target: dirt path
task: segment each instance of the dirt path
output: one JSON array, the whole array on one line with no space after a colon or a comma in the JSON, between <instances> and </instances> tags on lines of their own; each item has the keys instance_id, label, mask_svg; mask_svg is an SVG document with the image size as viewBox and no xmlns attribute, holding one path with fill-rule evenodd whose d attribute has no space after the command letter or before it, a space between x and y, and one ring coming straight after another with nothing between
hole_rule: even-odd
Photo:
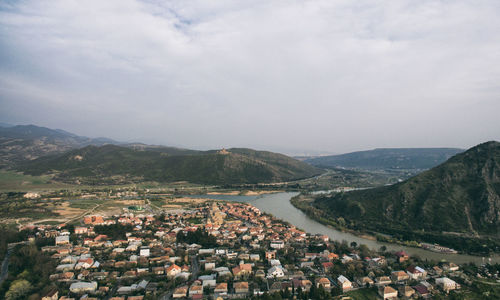
<instances>
[{"instance_id":1,"label":"dirt path","mask_svg":"<svg viewBox=\"0 0 500 300\"><path fill-rule=\"evenodd\" d=\"M28 224L33 225L46 222L52 222L52 221L56 222L60 222L66 224L79 219L88 214L92 214L101 204L97 204L94 207L86 211L85 211L78 215L74 217L58 218L49 218L45 219L37 220Z\"/></svg>"}]
</instances>

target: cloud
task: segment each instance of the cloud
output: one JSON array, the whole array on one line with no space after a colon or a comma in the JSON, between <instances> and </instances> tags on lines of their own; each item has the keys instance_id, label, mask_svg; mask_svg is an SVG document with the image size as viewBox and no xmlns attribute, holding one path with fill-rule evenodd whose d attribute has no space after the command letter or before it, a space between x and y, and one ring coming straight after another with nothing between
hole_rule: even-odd
<instances>
[{"instance_id":1,"label":"cloud","mask_svg":"<svg viewBox=\"0 0 500 300\"><path fill-rule=\"evenodd\" d=\"M1 119L13 122L26 122L57 127L92 136L103 135L123 140L133 140L200 148L247 146L292 152L301 149L339 152L380 146L469 146L488 139L500 139L500 122L494 112L500 111L500 38L499 1L213 1L143 1L121 0L99 1L6 1L0 5L0 91Z\"/></svg>"}]
</instances>

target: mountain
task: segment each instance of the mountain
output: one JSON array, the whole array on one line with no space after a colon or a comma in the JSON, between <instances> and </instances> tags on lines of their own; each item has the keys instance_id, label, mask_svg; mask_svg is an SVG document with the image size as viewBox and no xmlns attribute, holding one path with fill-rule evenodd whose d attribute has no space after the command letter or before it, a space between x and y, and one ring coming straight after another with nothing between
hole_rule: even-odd
<instances>
[{"instance_id":1,"label":"mountain","mask_svg":"<svg viewBox=\"0 0 500 300\"><path fill-rule=\"evenodd\" d=\"M287 181L309 177L320 174L321 170L281 154L247 149L233 149L217 151L194 151L178 154L170 154L163 151L151 150L146 145L143 149L123 147L114 145L90 146L60 154L42 157L37 159L19 164L17 169L31 175L52 174L56 180L94 184L119 183L147 181L169 182L178 181L186 181L203 184L231 184Z\"/></svg>"},{"instance_id":2,"label":"mountain","mask_svg":"<svg viewBox=\"0 0 500 300\"><path fill-rule=\"evenodd\" d=\"M120 144L114 140L103 138L91 138L79 136L59 129L50 129L45 127L41 127L33 125L18 125L9 127L0 127L0 168L9 167L19 162L30 160L43 156L51 154L62 153L69 150L86 146L91 145Z\"/></svg>"},{"instance_id":3,"label":"mountain","mask_svg":"<svg viewBox=\"0 0 500 300\"><path fill-rule=\"evenodd\" d=\"M500 231L500 143L493 141L478 145L462 153L457 154L442 164L405 181L391 186L386 186L367 190L355 191L317 198L312 205L327 212L330 217L341 217L352 223L355 227L390 233L398 230L423 231L426 235L430 232L438 233L445 232L454 232L471 236L478 234L499 237Z\"/></svg>"},{"instance_id":4,"label":"mountain","mask_svg":"<svg viewBox=\"0 0 500 300\"><path fill-rule=\"evenodd\" d=\"M413 170L420 171L434 167L445 161L454 155L463 151L462 149L450 148L380 148L372 150L355 152L338 155L324 156L307 159L305 161L310 164L321 167L337 167L354 169L373 170Z\"/></svg>"}]
</instances>

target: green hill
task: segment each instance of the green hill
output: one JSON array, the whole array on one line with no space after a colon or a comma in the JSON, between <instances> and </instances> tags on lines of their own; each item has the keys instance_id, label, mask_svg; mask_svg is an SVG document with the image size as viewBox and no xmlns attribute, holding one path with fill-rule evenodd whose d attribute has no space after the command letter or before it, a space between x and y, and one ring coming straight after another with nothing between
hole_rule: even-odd
<instances>
[{"instance_id":1,"label":"green hill","mask_svg":"<svg viewBox=\"0 0 500 300\"><path fill-rule=\"evenodd\" d=\"M226 152L210 151L203 152L192 151L187 154L169 154L157 149L153 150L132 149L113 145L100 146L89 146L61 154L42 157L17 165L17 169L31 175L53 174L56 180L67 182L77 182L92 184L123 183L129 182L152 181L164 182L185 181L203 184L232 184L274 182L287 181L310 177L321 173L321 170L281 154L247 149L230 149Z\"/></svg>"},{"instance_id":2,"label":"green hill","mask_svg":"<svg viewBox=\"0 0 500 300\"><path fill-rule=\"evenodd\" d=\"M314 206L327 211L330 217L342 217L354 227L389 233L400 231L421 231L438 233L445 232L460 232L462 236L485 235L492 237L498 237L500 232L500 143L494 141L478 145L462 153L456 155L444 163L405 181L395 185L328 196L320 197L315 200Z\"/></svg>"}]
</instances>

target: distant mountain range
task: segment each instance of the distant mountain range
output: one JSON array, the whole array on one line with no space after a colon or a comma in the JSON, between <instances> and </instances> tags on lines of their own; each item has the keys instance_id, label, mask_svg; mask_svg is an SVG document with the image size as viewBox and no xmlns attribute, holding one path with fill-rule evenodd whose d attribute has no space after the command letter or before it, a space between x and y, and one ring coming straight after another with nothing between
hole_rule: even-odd
<instances>
[{"instance_id":1,"label":"distant mountain range","mask_svg":"<svg viewBox=\"0 0 500 300\"><path fill-rule=\"evenodd\" d=\"M372 150L354 152L345 154L316 157L302 160L312 165L325 168L341 168L356 169L372 171L410 171L410 173L416 173L433 167L445 161L456 154L464 151L463 149L451 148L380 148Z\"/></svg>"},{"instance_id":2,"label":"distant mountain range","mask_svg":"<svg viewBox=\"0 0 500 300\"><path fill-rule=\"evenodd\" d=\"M79 136L59 129L52 129L31 125L25 125L9 126L3 122L0 131L0 168L11 166L19 162L30 160L46 155L58 153L62 153L69 150L91 145L120 144L113 140L105 138L91 138Z\"/></svg>"},{"instance_id":3,"label":"distant mountain range","mask_svg":"<svg viewBox=\"0 0 500 300\"><path fill-rule=\"evenodd\" d=\"M67 182L77 182L91 184L109 184L148 181L170 182L175 181L186 181L205 184L233 184L287 181L310 177L322 173L322 170L284 155L265 151L257 151L249 149L231 149L224 151L201 151L136 143L127 144L104 138L92 138L82 137L62 130L28 125L17 125L19 126L0 127L0 168L9 168L33 175L52 174L55 180Z\"/></svg>"},{"instance_id":4,"label":"distant mountain range","mask_svg":"<svg viewBox=\"0 0 500 300\"><path fill-rule=\"evenodd\" d=\"M429 232L456 232L472 235L481 234L490 235L498 237L500 233L500 142L491 141L477 146L454 156L442 164L405 181L394 185L321 197L314 202L314 206L328 212L331 217L341 217L361 228L365 228L382 232L406 230Z\"/></svg>"}]
</instances>

